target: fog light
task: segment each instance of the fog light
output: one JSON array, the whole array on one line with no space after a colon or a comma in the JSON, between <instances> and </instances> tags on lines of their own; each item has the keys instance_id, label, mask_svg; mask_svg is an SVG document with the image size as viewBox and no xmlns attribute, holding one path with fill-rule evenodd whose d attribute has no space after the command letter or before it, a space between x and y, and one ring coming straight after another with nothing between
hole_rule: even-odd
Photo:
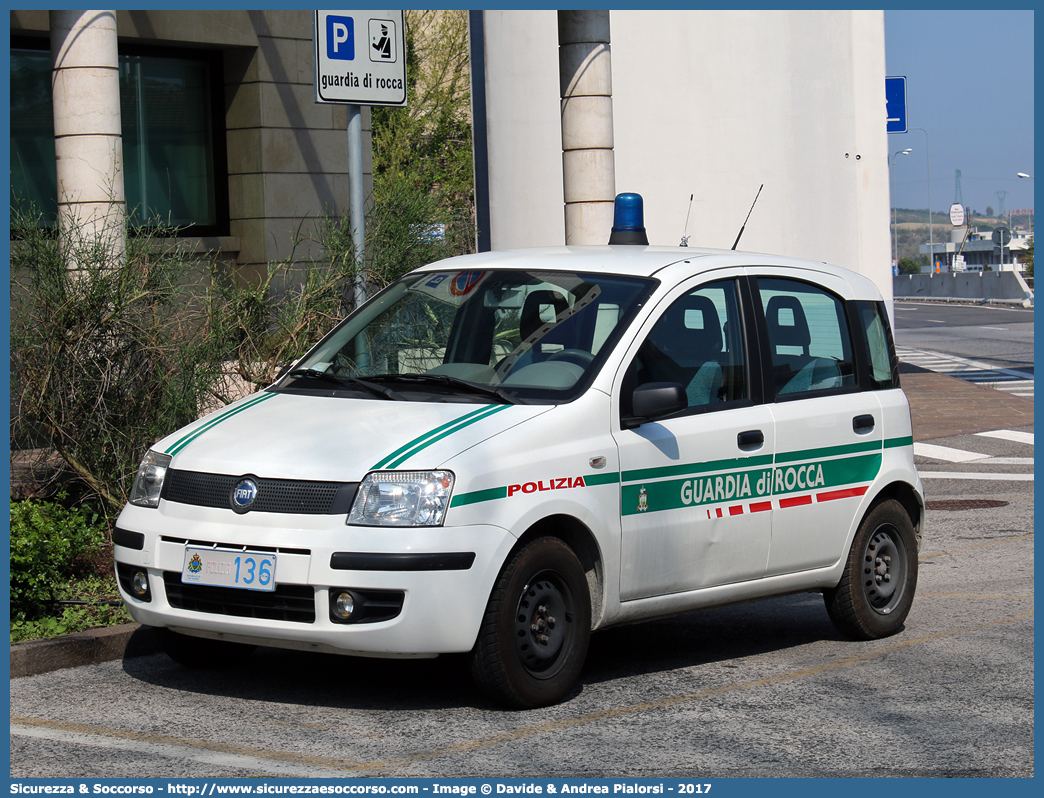
<instances>
[{"instance_id":1,"label":"fog light","mask_svg":"<svg viewBox=\"0 0 1044 798\"><path fill-rule=\"evenodd\" d=\"M149 592L149 588L148 577L146 572L140 570L135 572L132 578L132 587L135 594L140 598L145 597Z\"/></svg>"},{"instance_id":2,"label":"fog light","mask_svg":"<svg viewBox=\"0 0 1044 798\"><path fill-rule=\"evenodd\" d=\"M338 617L346 620L350 618L355 608L355 600L351 593L345 591L338 594L335 600L333 610Z\"/></svg>"}]
</instances>

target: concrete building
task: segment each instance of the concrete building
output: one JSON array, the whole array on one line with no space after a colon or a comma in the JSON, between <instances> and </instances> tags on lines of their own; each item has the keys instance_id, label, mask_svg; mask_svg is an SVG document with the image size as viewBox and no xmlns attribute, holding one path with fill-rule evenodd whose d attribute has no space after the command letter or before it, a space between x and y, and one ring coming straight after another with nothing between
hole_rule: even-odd
<instances>
[{"instance_id":1,"label":"concrete building","mask_svg":"<svg viewBox=\"0 0 1044 798\"><path fill-rule=\"evenodd\" d=\"M182 227L202 252L218 253L244 277L264 269L267 263L288 257L301 224L322 214L344 214L348 196L346 115L344 107L313 102L312 11L193 10L189 11L115 11L122 117L124 178L128 207L140 220L156 218ZM57 198L51 87L50 12L11 10L11 173L14 190L52 213ZM369 109L363 108L364 153L369 153ZM363 166L372 187L372 158ZM85 97L81 111L87 114L92 104Z\"/></svg>"},{"instance_id":2,"label":"concrete building","mask_svg":"<svg viewBox=\"0 0 1044 798\"><path fill-rule=\"evenodd\" d=\"M691 246L731 248L762 183L764 188L740 242L740 248L831 262L866 274L891 298L888 182L883 11L758 11L613 11L609 14L616 191L643 194L649 243L675 246L687 235ZM472 62L476 109L476 143L485 140L488 169L479 175L480 221L487 211L489 243L493 249L562 244L565 238L558 26L555 11L488 11L471 13L473 42L481 28L484 58Z\"/></svg>"},{"instance_id":3,"label":"concrete building","mask_svg":"<svg viewBox=\"0 0 1044 798\"><path fill-rule=\"evenodd\" d=\"M1004 245L1003 252L992 240L993 230L972 228L964 242L964 227L959 232L955 230L950 242L936 242L929 262L938 264L940 272L963 271L1024 271L1022 254L1029 246L1033 238L1032 233L1013 231L1010 242ZM919 247L922 254L929 255L932 248L930 244L924 244ZM959 264L955 267L957 253L963 257L963 269ZM935 267L924 266L921 271L926 273L935 271Z\"/></svg>"},{"instance_id":4,"label":"concrete building","mask_svg":"<svg viewBox=\"0 0 1044 798\"><path fill-rule=\"evenodd\" d=\"M891 297L883 13L879 11L614 11L608 15L607 40L598 51L613 58L601 82L612 109L611 156L615 189L643 194L649 240L655 244L731 247L761 186L765 185L739 245L744 249L828 261L867 274ZM346 118L344 108L313 103L312 16L310 11L116 11L126 192L129 208L185 226L203 251L218 251L244 275L288 255L301 220L344 212L348 195ZM564 243L563 128L558 19L555 11L471 12L480 235L480 249ZM56 202L50 76L49 13L11 10L12 179L15 189L47 206Z\"/></svg>"}]
</instances>

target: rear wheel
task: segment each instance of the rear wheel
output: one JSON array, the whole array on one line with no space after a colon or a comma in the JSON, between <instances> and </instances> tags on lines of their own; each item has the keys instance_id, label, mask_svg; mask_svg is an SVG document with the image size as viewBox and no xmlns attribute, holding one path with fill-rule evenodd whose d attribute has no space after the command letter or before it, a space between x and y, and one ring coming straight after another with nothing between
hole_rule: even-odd
<instances>
[{"instance_id":1,"label":"rear wheel","mask_svg":"<svg viewBox=\"0 0 1044 798\"><path fill-rule=\"evenodd\" d=\"M901 628L911 608L916 587L918 568L916 540L912 522L900 503L888 499L874 507L861 524L855 537L841 581L835 589L823 591L828 613L837 628L849 638L864 640L875 639L893 634Z\"/></svg>"},{"instance_id":2,"label":"rear wheel","mask_svg":"<svg viewBox=\"0 0 1044 798\"><path fill-rule=\"evenodd\" d=\"M174 661L186 667L197 669L209 669L231 666L253 653L257 646L227 641L183 635L168 628L156 628L163 651Z\"/></svg>"},{"instance_id":3,"label":"rear wheel","mask_svg":"<svg viewBox=\"0 0 1044 798\"><path fill-rule=\"evenodd\" d=\"M562 700L575 684L585 660L590 634L591 615L589 590L583 568L570 548L558 538L544 537L531 542L514 554L502 571L492 591L472 657L472 673L478 687L491 699L510 708L522 709L549 705Z\"/></svg>"}]
</instances>

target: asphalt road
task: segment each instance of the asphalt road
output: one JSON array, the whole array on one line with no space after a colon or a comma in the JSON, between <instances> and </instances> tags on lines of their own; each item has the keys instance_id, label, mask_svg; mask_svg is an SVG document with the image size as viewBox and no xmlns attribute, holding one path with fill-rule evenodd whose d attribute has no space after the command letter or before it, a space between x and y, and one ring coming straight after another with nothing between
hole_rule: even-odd
<instances>
[{"instance_id":1,"label":"asphalt road","mask_svg":"<svg viewBox=\"0 0 1044 798\"><path fill-rule=\"evenodd\" d=\"M940 303L920 303L895 301L895 338L898 345L935 352L949 354L990 364L998 368L1016 369L1032 374L1034 357L1034 310L996 305L970 306Z\"/></svg>"}]
</instances>

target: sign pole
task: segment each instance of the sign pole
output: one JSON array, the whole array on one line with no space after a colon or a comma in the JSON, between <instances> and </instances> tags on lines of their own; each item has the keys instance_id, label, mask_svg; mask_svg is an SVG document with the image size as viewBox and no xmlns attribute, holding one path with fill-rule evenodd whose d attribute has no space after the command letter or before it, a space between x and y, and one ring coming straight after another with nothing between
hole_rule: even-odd
<instances>
[{"instance_id":1,"label":"sign pole","mask_svg":"<svg viewBox=\"0 0 1044 798\"><path fill-rule=\"evenodd\" d=\"M313 18L314 89L316 102L346 105L349 192L348 213L352 228L353 256L356 269L353 290L354 309L358 309L367 299L367 277L365 239L365 198L363 180L363 159L361 105L405 107L407 103L405 21L403 10L361 11L316 11Z\"/></svg>"},{"instance_id":2,"label":"sign pole","mask_svg":"<svg viewBox=\"0 0 1044 798\"><path fill-rule=\"evenodd\" d=\"M366 300L366 289L367 273L365 267L365 215L363 181L362 124L361 106L353 104L346 105L349 185L349 218L352 224L353 244L353 254L356 267L354 286L354 308L358 309Z\"/></svg>"}]
</instances>

